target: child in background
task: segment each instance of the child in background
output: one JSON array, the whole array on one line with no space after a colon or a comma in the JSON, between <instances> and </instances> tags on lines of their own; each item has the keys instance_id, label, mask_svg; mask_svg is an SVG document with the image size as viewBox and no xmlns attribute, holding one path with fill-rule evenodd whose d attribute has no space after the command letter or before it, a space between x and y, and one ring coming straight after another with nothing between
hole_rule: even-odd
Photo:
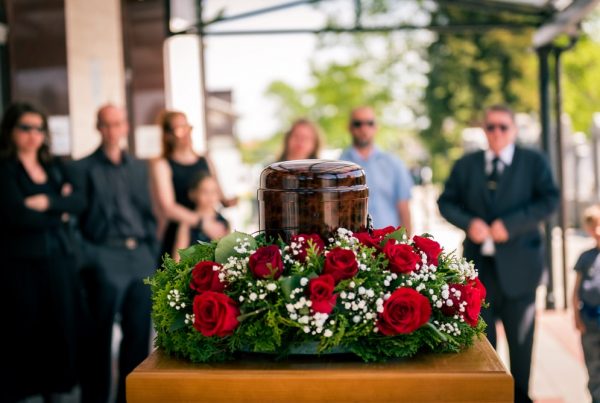
<instances>
[{"instance_id":1,"label":"child in background","mask_svg":"<svg viewBox=\"0 0 600 403\"><path fill-rule=\"evenodd\" d=\"M600 205L595 205L585 210L583 218L585 229L596 241L595 247L581 254L574 268L577 274L573 295L573 300L575 324L581 335L581 341L589 378L588 387L594 403L600 403Z\"/></svg>"},{"instance_id":2,"label":"child in background","mask_svg":"<svg viewBox=\"0 0 600 403\"><path fill-rule=\"evenodd\" d=\"M192 182L189 192L190 200L195 204L195 211L201 218L197 225L192 227L184 223L180 223L176 236L173 253L174 259L179 260L178 249L186 248L194 242L200 241L207 242L221 238L229 233L229 223L216 209L220 199L220 193L217 181L214 177L207 173L202 172L197 175Z\"/></svg>"}]
</instances>

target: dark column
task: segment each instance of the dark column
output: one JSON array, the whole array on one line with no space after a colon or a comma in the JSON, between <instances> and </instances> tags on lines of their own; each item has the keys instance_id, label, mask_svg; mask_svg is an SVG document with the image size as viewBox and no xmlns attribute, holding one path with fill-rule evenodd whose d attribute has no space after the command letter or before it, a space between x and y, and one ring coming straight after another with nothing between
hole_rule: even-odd
<instances>
[{"instance_id":1,"label":"dark column","mask_svg":"<svg viewBox=\"0 0 600 403\"><path fill-rule=\"evenodd\" d=\"M541 141L542 148L547 155L551 163L555 176L558 163L551 133L551 112L550 89L550 79L549 58L550 50L547 46L537 50L539 63L539 78ZM556 224L556 217L554 216L544 223L546 261L547 279L546 309L555 309L555 297L553 267L552 230Z\"/></svg>"},{"instance_id":2,"label":"dark column","mask_svg":"<svg viewBox=\"0 0 600 403\"><path fill-rule=\"evenodd\" d=\"M567 225L567 210L564 186L564 174L562 157L563 155L563 147L562 112L561 63L560 55L564 50L563 48L553 48L555 60L555 107L556 129L556 144L558 181L560 192L559 222L561 229L562 243L561 241L562 253L562 260L563 300L563 305L566 310L567 304L568 296L567 283L567 269L566 265L567 257L567 239L566 235Z\"/></svg>"}]
</instances>

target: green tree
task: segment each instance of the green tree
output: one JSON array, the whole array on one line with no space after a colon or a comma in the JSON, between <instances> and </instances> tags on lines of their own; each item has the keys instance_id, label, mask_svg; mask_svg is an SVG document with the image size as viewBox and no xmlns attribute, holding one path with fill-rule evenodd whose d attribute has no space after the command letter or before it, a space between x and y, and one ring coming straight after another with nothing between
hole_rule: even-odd
<instances>
[{"instance_id":1,"label":"green tree","mask_svg":"<svg viewBox=\"0 0 600 403\"><path fill-rule=\"evenodd\" d=\"M583 35L578 41L573 49L564 53L563 58L563 68L564 110L571 118L574 131L581 131L589 134L590 125L592 120L593 113L600 111L600 87L597 83L598 77L600 77L600 44L592 39L587 35Z\"/></svg>"},{"instance_id":2,"label":"green tree","mask_svg":"<svg viewBox=\"0 0 600 403\"><path fill-rule=\"evenodd\" d=\"M322 128L326 143L329 148L343 148L348 146L351 140L347 128L349 114L354 107L362 105L372 106L380 116L392 100L390 88L376 83L375 81L366 79L360 71L363 66L362 62L356 61L349 64L332 63L322 68L313 68L311 74L313 84L307 88L295 88L281 81L275 81L267 88L267 95L273 98L277 105L277 112L281 128L275 136L276 142L269 138L262 146L272 147L281 141L283 134L289 127L292 121L300 117L306 117L316 122ZM382 121L380 132L377 139L378 143L387 146L398 146L398 131Z\"/></svg>"},{"instance_id":3,"label":"green tree","mask_svg":"<svg viewBox=\"0 0 600 403\"><path fill-rule=\"evenodd\" d=\"M462 154L461 133L464 128L478 124L483 106L498 103L505 103L520 111L529 112L537 109L537 65L535 55L531 49L531 29L516 33L503 30L493 30L485 32L441 33L427 51L430 68L427 87L423 101L430 121L429 127L422 131L422 136L432 156L431 162L436 180L445 179L452 161ZM491 15L445 7L434 12L433 21L481 23L503 21L502 15Z\"/></svg>"}]
</instances>

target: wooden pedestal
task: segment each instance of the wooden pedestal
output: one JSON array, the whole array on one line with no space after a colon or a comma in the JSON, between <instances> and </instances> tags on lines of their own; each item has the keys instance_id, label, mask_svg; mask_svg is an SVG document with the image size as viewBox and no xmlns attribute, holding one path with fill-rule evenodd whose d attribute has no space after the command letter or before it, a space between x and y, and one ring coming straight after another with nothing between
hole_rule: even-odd
<instances>
[{"instance_id":1,"label":"wooden pedestal","mask_svg":"<svg viewBox=\"0 0 600 403\"><path fill-rule=\"evenodd\" d=\"M482 339L476 341L473 347L459 354L422 354L410 359L381 363L361 363L358 358L346 356L310 357L294 357L278 362L261 355L248 355L237 361L219 364L195 364L171 358L157 349L127 377L127 401L131 403L142 402L307 402L390 402L513 402L513 380L487 340Z\"/></svg>"}]
</instances>

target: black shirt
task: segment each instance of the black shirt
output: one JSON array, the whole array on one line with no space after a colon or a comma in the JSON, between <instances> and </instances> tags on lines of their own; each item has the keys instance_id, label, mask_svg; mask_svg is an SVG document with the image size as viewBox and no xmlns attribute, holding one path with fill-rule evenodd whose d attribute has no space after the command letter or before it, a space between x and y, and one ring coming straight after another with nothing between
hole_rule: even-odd
<instances>
[{"instance_id":1,"label":"black shirt","mask_svg":"<svg viewBox=\"0 0 600 403\"><path fill-rule=\"evenodd\" d=\"M107 183L112 184L101 191L106 192L107 198L111 204L107 210L111 212L109 217L108 238L116 238L133 237L141 239L146 237L142 217L139 210L135 206L132 199L132 191L131 180L127 164L131 163L131 158L125 153L122 154L122 158L120 164L114 164L103 152L102 155L100 168L105 178Z\"/></svg>"},{"instance_id":2,"label":"black shirt","mask_svg":"<svg viewBox=\"0 0 600 403\"><path fill-rule=\"evenodd\" d=\"M582 253L575 265L575 271L582 274L582 279L578 293L580 298L585 304L593 306L600 306L600 258L598 258L600 251L597 247L595 247Z\"/></svg>"},{"instance_id":3,"label":"black shirt","mask_svg":"<svg viewBox=\"0 0 600 403\"><path fill-rule=\"evenodd\" d=\"M151 205L147 164L123 152L120 164L114 164L108 158L100 146L94 153L76 162L74 166L75 178L87 201L85 210L80 217L79 223L83 237L91 243L100 244L112 242L115 237L120 241L126 237L134 237L147 242L150 246L154 247L156 222Z\"/></svg>"}]
</instances>

